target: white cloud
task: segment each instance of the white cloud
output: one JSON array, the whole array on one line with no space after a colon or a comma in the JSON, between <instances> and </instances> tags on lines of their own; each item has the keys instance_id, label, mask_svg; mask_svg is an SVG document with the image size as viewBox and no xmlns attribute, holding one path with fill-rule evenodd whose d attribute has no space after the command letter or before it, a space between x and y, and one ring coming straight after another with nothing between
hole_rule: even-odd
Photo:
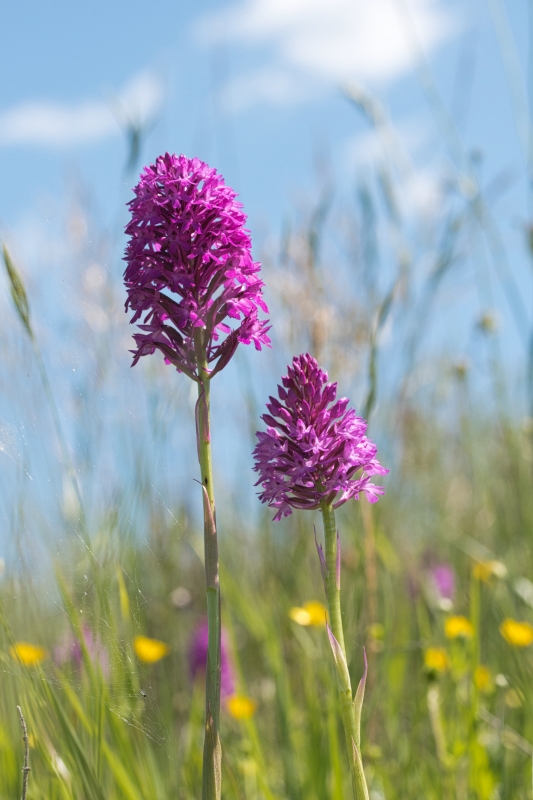
<instances>
[{"instance_id":1,"label":"white cloud","mask_svg":"<svg viewBox=\"0 0 533 800\"><path fill-rule=\"evenodd\" d=\"M117 132L117 124L108 106L98 102L88 102L69 107L55 103L40 101L21 103L0 115L0 143L5 144L30 144L65 145L104 138Z\"/></svg>"},{"instance_id":2,"label":"white cloud","mask_svg":"<svg viewBox=\"0 0 533 800\"><path fill-rule=\"evenodd\" d=\"M422 217L430 218L437 213L441 206L443 194L443 181L441 176L437 172L427 169L425 170L420 170L412 176L411 180L407 182L404 188L404 192L409 206Z\"/></svg>"},{"instance_id":3,"label":"white cloud","mask_svg":"<svg viewBox=\"0 0 533 800\"><path fill-rule=\"evenodd\" d=\"M122 124L132 124L136 126L143 126L155 118L163 105L165 92L161 78L156 74L150 71L144 71L135 76L124 88L122 92L114 97L111 101L117 116Z\"/></svg>"},{"instance_id":4,"label":"white cloud","mask_svg":"<svg viewBox=\"0 0 533 800\"><path fill-rule=\"evenodd\" d=\"M296 100L304 98L308 93L303 82L298 80L288 72L275 68L265 67L239 76L226 84L222 91L220 99L222 107L236 111L255 103L268 102L277 105L290 105Z\"/></svg>"},{"instance_id":5,"label":"white cloud","mask_svg":"<svg viewBox=\"0 0 533 800\"><path fill-rule=\"evenodd\" d=\"M346 155L345 159L347 166L351 169L355 168L359 169L370 165L374 166L377 161L383 160L384 154L383 142L374 129L362 133L350 138L345 147Z\"/></svg>"},{"instance_id":6,"label":"white cloud","mask_svg":"<svg viewBox=\"0 0 533 800\"><path fill-rule=\"evenodd\" d=\"M44 101L27 101L0 113L0 145L24 144L60 146L84 143L103 139L120 133L120 124L141 124L152 118L161 106L163 98L163 90L160 80L150 72L143 72L133 78L120 93L112 96L108 102L97 100L86 101L75 105L67 105Z\"/></svg>"},{"instance_id":7,"label":"white cloud","mask_svg":"<svg viewBox=\"0 0 533 800\"><path fill-rule=\"evenodd\" d=\"M367 96L375 103L378 109L379 118L371 128L365 132L349 138L345 147L345 159L349 168L358 168L384 160L395 164L396 169L404 179L416 173L416 169L413 164L413 158L419 160L427 148L433 143L435 136L435 129L426 117L418 115L403 120L394 125L388 118L382 106L377 104L374 98Z\"/></svg>"},{"instance_id":8,"label":"white cloud","mask_svg":"<svg viewBox=\"0 0 533 800\"><path fill-rule=\"evenodd\" d=\"M406 215L415 214L420 217L430 218L440 207L443 190L443 178L440 169L420 166L421 162L426 162L422 155L434 136L434 129L422 118L416 116L405 120L393 128L388 126L380 130L372 129L348 139L344 147L344 159L347 167L363 173L369 169L373 171L383 163L387 164L389 168L394 165L391 176L394 181L395 192L399 193L403 211Z\"/></svg>"},{"instance_id":9,"label":"white cloud","mask_svg":"<svg viewBox=\"0 0 533 800\"><path fill-rule=\"evenodd\" d=\"M294 76L338 82L355 79L369 81L389 81L410 70L416 62L417 54L410 27L416 29L416 37L426 53L435 48L457 28L457 23L449 8L445 11L439 0L409 0L408 11L396 0L243 0L226 10L204 17L199 27L199 34L204 43L211 44L222 42L240 41L254 47L262 43L270 46L269 66L272 76L285 72L288 81ZM256 74L260 99L267 99L270 92L274 102L286 101L285 95L274 90L265 91L264 81L267 70L261 69ZM253 76L248 76L248 83L244 85L243 98L256 99L250 88Z\"/></svg>"}]
</instances>

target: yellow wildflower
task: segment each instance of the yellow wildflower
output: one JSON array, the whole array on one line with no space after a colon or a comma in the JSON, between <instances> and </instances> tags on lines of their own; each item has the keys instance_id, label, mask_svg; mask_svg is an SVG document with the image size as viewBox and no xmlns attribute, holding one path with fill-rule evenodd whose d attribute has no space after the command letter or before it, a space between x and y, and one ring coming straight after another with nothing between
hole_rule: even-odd
<instances>
[{"instance_id":1,"label":"yellow wildflower","mask_svg":"<svg viewBox=\"0 0 533 800\"><path fill-rule=\"evenodd\" d=\"M474 631L472 623L464 616L449 616L445 622L445 633L446 637L452 639L461 637L462 638L472 638Z\"/></svg>"},{"instance_id":2,"label":"yellow wildflower","mask_svg":"<svg viewBox=\"0 0 533 800\"><path fill-rule=\"evenodd\" d=\"M308 601L301 607L292 607L289 611L289 615L291 619L301 626L325 626L326 622L326 608L320 601Z\"/></svg>"},{"instance_id":3,"label":"yellow wildflower","mask_svg":"<svg viewBox=\"0 0 533 800\"><path fill-rule=\"evenodd\" d=\"M424 654L424 663L427 670L438 672L443 672L449 667L449 660L446 651L442 648L428 648Z\"/></svg>"},{"instance_id":4,"label":"yellow wildflower","mask_svg":"<svg viewBox=\"0 0 533 800\"><path fill-rule=\"evenodd\" d=\"M473 678L475 687L480 691L484 692L490 690L492 683L492 677L489 669L484 665L478 665L474 672Z\"/></svg>"},{"instance_id":5,"label":"yellow wildflower","mask_svg":"<svg viewBox=\"0 0 533 800\"><path fill-rule=\"evenodd\" d=\"M134 638L133 644L134 650L139 660L146 663L155 663L167 655L170 650L167 644L159 640L139 635Z\"/></svg>"},{"instance_id":6,"label":"yellow wildflower","mask_svg":"<svg viewBox=\"0 0 533 800\"><path fill-rule=\"evenodd\" d=\"M250 698L243 696L233 695L227 699L226 704L228 711L232 717L238 720L246 720L251 718L255 713L257 706L256 702Z\"/></svg>"},{"instance_id":7,"label":"yellow wildflower","mask_svg":"<svg viewBox=\"0 0 533 800\"><path fill-rule=\"evenodd\" d=\"M505 578L507 574L507 568L502 562L495 560L491 560L489 561L476 563L473 567L473 575L475 579L485 582L489 582L492 577Z\"/></svg>"},{"instance_id":8,"label":"yellow wildflower","mask_svg":"<svg viewBox=\"0 0 533 800\"><path fill-rule=\"evenodd\" d=\"M23 641L19 641L9 648L9 653L12 659L25 666L34 666L39 664L48 657L48 653L45 648Z\"/></svg>"},{"instance_id":9,"label":"yellow wildflower","mask_svg":"<svg viewBox=\"0 0 533 800\"><path fill-rule=\"evenodd\" d=\"M301 625L306 626L310 624L310 615L304 608L300 607L291 607L289 610L289 617L298 624Z\"/></svg>"},{"instance_id":10,"label":"yellow wildflower","mask_svg":"<svg viewBox=\"0 0 533 800\"><path fill-rule=\"evenodd\" d=\"M309 624L316 627L325 626L327 613L326 608L320 601L309 601L303 604L303 609L309 614L310 620Z\"/></svg>"},{"instance_id":11,"label":"yellow wildflower","mask_svg":"<svg viewBox=\"0 0 533 800\"><path fill-rule=\"evenodd\" d=\"M504 639L511 645L517 647L526 647L533 643L533 626L527 622L522 622L507 618L501 623L499 630Z\"/></svg>"}]
</instances>

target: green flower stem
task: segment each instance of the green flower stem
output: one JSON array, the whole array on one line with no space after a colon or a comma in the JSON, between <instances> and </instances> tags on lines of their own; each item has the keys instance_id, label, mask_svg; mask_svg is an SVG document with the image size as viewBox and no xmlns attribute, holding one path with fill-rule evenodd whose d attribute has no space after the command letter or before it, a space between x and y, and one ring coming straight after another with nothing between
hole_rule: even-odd
<instances>
[{"instance_id":1,"label":"green flower stem","mask_svg":"<svg viewBox=\"0 0 533 800\"><path fill-rule=\"evenodd\" d=\"M221 627L220 616L220 595L215 503L213 483L210 426L210 381L207 371L207 361L199 359L198 409L197 414L197 442L203 492L204 516L204 543L208 628L208 651L206 671L206 722L203 759L202 800L221 800L221 750L219 730L220 710L220 677L221 667L220 644Z\"/></svg>"},{"instance_id":2,"label":"green flower stem","mask_svg":"<svg viewBox=\"0 0 533 800\"><path fill-rule=\"evenodd\" d=\"M359 718L360 710L355 707L347 664L340 601L340 579L337 581L337 531L333 506L323 501L321 505L325 537L325 556L327 568L326 589L330 629L341 651L333 653L337 668L338 688L351 772L353 793L355 800L370 800L364 774L361 756Z\"/></svg>"}]
</instances>

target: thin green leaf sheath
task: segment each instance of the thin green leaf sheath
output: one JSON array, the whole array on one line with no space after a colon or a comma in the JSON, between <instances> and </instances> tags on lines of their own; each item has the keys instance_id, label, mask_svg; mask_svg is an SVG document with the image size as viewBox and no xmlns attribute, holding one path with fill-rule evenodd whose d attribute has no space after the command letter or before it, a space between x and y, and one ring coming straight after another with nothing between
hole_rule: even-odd
<instances>
[{"instance_id":1,"label":"thin green leaf sheath","mask_svg":"<svg viewBox=\"0 0 533 800\"><path fill-rule=\"evenodd\" d=\"M353 795L356 800L368 800L369 797L360 752L360 716L366 671L359 688L355 702L352 696L352 688L347 663L343 629L340 596L340 551L333 507L332 503L322 501L321 510L324 525L325 543L326 578L325 584L329 615L328 633L336 665L341 710L351 771Z\"/></svg>"}]
</instances>

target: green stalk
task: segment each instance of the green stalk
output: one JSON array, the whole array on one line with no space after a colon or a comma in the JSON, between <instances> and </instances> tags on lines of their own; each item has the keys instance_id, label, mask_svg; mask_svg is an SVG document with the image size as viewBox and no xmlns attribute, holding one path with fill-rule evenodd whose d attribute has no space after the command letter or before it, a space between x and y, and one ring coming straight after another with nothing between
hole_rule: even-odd
<instances>
[{"instance_id":1,"label":"green stalk","mask_svg":"<svg viewBox=\"0 0 533 800\"><path fill-rule=\"evenodd\" d=\"M206 714L202 782L202 800L221 800L221 748L219 731L220 709L220 677L221 667L220 644L221 631L220 612L220 596L215 502L213 482L210 427L210 380L207 370L207 360L201 352L201 341L197 341L197 355L199 380L198 389L197 434L198 456L200 465L204 512L204 546L208 626L208 650L206 670Z\"/></svg>"},{"instance_id":2,"label":"green stalk","mask_svg":"<svg viewBox=\"0 0 533 800\"><path fill-rule=\"evenodd\" d=\"M329 626L334 639L331 643L336 666L342 718L344 727L352 780L353 797L357 800L369 800L368 792L361 758L360 735L360 718L366 673L360 683L354 700L347 664L340 600L340 577L337 566L338 555L337 544L337 532L333 505L322 500L321 507L325 536L326 588L329 616Z\"/></svg>"}]
</instances>

